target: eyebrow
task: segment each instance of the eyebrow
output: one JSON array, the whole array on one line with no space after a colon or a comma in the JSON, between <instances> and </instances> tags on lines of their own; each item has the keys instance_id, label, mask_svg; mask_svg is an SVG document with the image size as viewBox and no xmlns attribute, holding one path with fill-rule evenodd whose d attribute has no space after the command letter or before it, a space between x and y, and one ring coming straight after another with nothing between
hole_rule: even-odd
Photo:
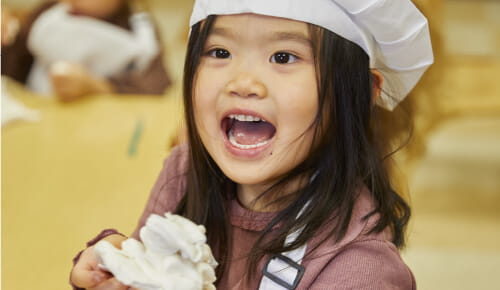
<instances>
[{"instance_id":1,"label":"eyebrow","mask_svg":"<svg viewBox=\"0 0 500 290\"><path fill-rule=\"evenodd\" d=\"M275 32L271 32L269 36L268 36L266 40L271 42L276 41L296 41L301 43L307 46L312 46L312 42L310 38L305 34L300 32L277 31ZM210 34L234 39L238 37L232 30L222 27L215 27L211 30Z\"/></svg>"},{"instance_id":2,"label":"eyebrow","mask_svg":"<svg viewBox=\"0 0 500 290\"><path fill-rule=\"evenodd\" d=\"M284 32L278 31L273 33L272 33L268 40L271 41L286 41L290 40L299 42L307 46L311 46L313 44L312 43L311 39L304 34L299 32Z\"/></svg>"},{"instance_id":3,"label":"eyebrow","mask_svg":"<svg viewBox=\"0 0 500 290\"><path fill-rule=\"evenodd\" d=\"M222 27L214 27L210 30L210 34L212 35L216 35L229 38L235 38L235 36L233 32L229 29Z\"/></svg>"}]
</instances>

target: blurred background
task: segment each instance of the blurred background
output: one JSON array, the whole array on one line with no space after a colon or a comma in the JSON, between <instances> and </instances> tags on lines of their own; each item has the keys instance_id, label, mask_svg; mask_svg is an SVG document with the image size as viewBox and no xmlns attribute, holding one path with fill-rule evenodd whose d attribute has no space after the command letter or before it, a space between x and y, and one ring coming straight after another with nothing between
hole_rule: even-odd
<instances>
[{"instance_id":1,"label":"blurred background","mask_svg":"<svg viewBox=\"0 0 500 290\"><path fill-rule=\"evenodd\" d=\"M164 159L169 152L182 116L180 83L192 1L147 0L140 3L154 15L164 50L164 64L173 83L162 96L150 97L103 94L68 103L37 95L16 82L2 78L2 89L20 103L24 118L4 123L2 118L2 270L1 285L4 290L31 289L67 289L72 257L85 246L85 242L105 227L115 227L127 234L133 230ZM408 232L408 245L402 255L415 274L419 290L500 289L500 11L500 0L415 0L416 5L429 17L436 62L406 102L415 110L415 128L411 145L398 158L397 170L401 176L401 186L408 194L414 213ZM41 0L2 0L2 9L7 7L22 19ZM6 115L2 101L2 115Z\"/></svg>"}]
</instances>

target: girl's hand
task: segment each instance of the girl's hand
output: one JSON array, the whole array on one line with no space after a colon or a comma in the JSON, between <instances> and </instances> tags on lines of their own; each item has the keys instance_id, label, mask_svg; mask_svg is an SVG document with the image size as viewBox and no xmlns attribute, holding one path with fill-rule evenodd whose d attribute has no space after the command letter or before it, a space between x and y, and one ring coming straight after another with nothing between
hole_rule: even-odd
<instances>
[{"instance_id":1,"label":"girl's hand","mask_svg":"<svg viewBox=\"0 0 500 290\"><path fill-rule=\"evenodd\" d=\"M113 92L111 84L107 80L98 78L94 76L83 66L79 64L62 61L60 61L53 64L50 69L50 76L52 85L54 92L59 100L64 102L68 102L76 100L90 94L109 93Z\"/></svg>"},{"instance_id":2,"label":"girl's hand","mask_svg":"<svg viewBox=\"0 0 500 290\"><path fill-rule=\"evenodd\" d=\"M109 273L99 268L97 259L94 252L94 245L84 250L81 255L80 258L73 268L70 279L75 286L91 290L127 290L129 287L121 283ZM120 235L111 235L103 239L110 242L117 248L121 248L121 242L127 238Z\"/></svg>"}]
</instances>

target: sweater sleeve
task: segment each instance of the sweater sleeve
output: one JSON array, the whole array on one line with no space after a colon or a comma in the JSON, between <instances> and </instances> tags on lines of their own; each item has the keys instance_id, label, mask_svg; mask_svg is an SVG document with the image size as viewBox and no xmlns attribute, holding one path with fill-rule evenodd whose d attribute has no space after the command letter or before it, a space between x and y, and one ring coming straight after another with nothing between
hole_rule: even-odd
<instances>
[{"instance_id":1,"label":"sweater sleeve","mask_svg":"<svg viewBox=\"0 0 500 290\"><path fill-rule=\"evenodd\" d=\"M165 59L165 48L162 44L161 37L161 33L153 21L157 43L160 45L160 50L156 56L146 68L141 71L137 71L133 66L119 74L113 76L108 79L113 86L116 93L121 94L159 95L163 95L168 87L172 84L172 80L166 66ZM126 18L125 24L127 25L126 29L130 29L128 18Z\"/></svg>"},{"instance_id":2,"label":"sweater sleeve","mask_svg":"<svg viewBox=\"0 0 500 290\"><path fill-rule=\"evenodd\" d=\"M136 239L140 240L139 235L139 231L144 225L148 217L152 214L162 215L166 212L174 212L184 194L185 184L185 176L187 169L187 145L180 145L172 150L171 154L169 156L164 162L163 168L155 184L137 225L131 236Z\"/></svg>"},{"instance_id":3,"label":"sweater sleeve","mask_svg":"<svg viewBox=\"0 0 500 290\"><path fill-rule=\"evenodd\" d=\"M156 95L162 95L172 82L168 73L164 65L163 54L161 51L144 71L138 72L134 70L130 71L127 71L112 77L109 80L118 94L133 94Z\"/></svg>"},{"instance_id":4,"label":"sweater sleeve","mask_svg":"<svg viewBox=\"0 0 500 290\"><path fill-rule=\"evenodd\" d=\"M317 290L322 289L326 289L345 290L350 289L365 290L412 290L416 289L416 284L413 275L410 270L401 258L396 247L391 242L372 239L353 243L349 245L334 258L330 262L323 270L312 285L311 289Z\"/></svg>"}]
</instances>

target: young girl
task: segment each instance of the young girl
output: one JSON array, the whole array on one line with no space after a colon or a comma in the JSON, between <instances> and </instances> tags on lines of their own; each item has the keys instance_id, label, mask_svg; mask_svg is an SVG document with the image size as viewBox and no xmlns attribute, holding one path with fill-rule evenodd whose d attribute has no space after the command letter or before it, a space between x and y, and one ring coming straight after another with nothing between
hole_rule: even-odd
<instances>
[{"instance_id":1,"label":"young girl","mask_svg":"<svg viewBox=\"0 0 500 290\"><path fill-rule=\"evenodd\" d=\"M269 1L201 0L195 2L185 67L184 96L189 144L174 149L164 166L133 237L138 238L138 232L149 215L172 211L206 227L209 243L219 264L217 271L217 289L415 289L415 280L397 250L404 245L404 233L410 214L409 205L392 189L385 166L386 144L377 133L377 104L391 109L409 92L432 61L427 21L409 0L387 1L318 0L310 1ZM124 285L98 269L92 245L103 238L118 246L125 237L112 230L106 230L93 240L77 259L70 279L75 286L96 289L127 289Z\"/></svg>"}]
</instances>

